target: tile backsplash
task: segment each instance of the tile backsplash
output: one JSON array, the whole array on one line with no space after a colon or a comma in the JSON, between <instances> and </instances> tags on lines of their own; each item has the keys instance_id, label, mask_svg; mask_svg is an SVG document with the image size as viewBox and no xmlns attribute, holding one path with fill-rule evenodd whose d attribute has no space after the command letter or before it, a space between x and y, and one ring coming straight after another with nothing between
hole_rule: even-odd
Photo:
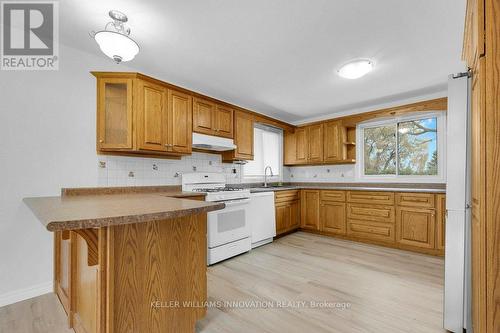
<instances>
[{"instance_id":1,"label":"tile backsplash","mask_svg":"<svg viewBox=\"0 0 500 333\"><path fill-rule=\"evenodd\" d=\"M227 183L241 183L241 164L223 163L220 155L194 152L192 155L182 157L181 160L157 159L136 157L126 157L106 155L97 155L98 181L99 186L137 186L160 185L181 185L181 174L191 172L221 172L225 174Z\"/></svg>"},{"instance_id":2,"label":"tile backsplash","mask_svg":"<svg viewBox=\"0 0 500 333\"><path fill-rule=\"evenodd\" d=\"M350 164L348 165L338 165L316 166L287 167L284 167L284 180L290 182L355 182L355 165Z\"/></svg>"}]
</instances>

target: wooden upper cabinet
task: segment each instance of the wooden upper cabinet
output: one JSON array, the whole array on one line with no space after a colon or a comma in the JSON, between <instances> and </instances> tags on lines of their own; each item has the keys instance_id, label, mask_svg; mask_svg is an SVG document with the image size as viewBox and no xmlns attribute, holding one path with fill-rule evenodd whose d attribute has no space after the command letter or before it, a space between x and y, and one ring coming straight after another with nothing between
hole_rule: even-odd
<instances>
[{"instance_id":1,"label":"wooden upper cabinet","mask_svg":"<svg viewBox=\"0 0 500 333\"><path fill-rule=\"evenodd\" d=\"M228 162L246 160L253 160L254 156L254 118L252 114L237 110L234 113L234 143L237 147L235 150L223 152L222 155L223 162Z\"/></svg>"},{"instance_id":2,"label":"wooden upper cabinet","mask_svg":"<svg viewBox=\"0 0 500 333\"><path fill-rule=\"evenodd\" d=\"M475 67L480 57L485 54L485 0L467 0L467 9L465 21L464 42L463 46L462 57L470 68Z\"/></svg>"},{"instance_id":3,"label":"wooden upper cabinet","mask_svg":"<svg viewBox=\"0 0 500 333\"><path fill-rule=\"evenodd\" d=\"M296 164L296 137L295 132L287 131L285 131L283 135L284 135L284 153L283 160L285 165L292 165Z\"/></svg>"},{"instance_id":4,"label":"wooden upper cabinet","mask_svg":"<svg viewBox=\"0 0 500 333\"><path fill-rule=\"evenodd\" d=\"M237 147L235 151L235 156L242 159L249 160L253 160L254 148L254 123L253 116L245 112L237 111L235 114L235 143Z\"/></svg>"},{"instance_id":5,"label":"wooden upper cabinet","mask_svg":"<svg viewBox=\"0 0 500 333\"><path fill-rule=\"evenodd\" d=\"M132 130L133 112L132 98L133 90L133 80L129 78L103 78L98 81L97 98L98 103L97 112L97 150L125 150L133 148Z\"/></svg>"},{"instance_id":6,"label":"wooden upper cabinet","mask_svg":"<svg viewBox=\"0 0 500 333\"><path fill-rule=\"evenodd\" d=\"M215 120L215 135L229 138L233 138L233 113L234 113L233 109L225 106L220 105L216 105Z\"/></svg>"},{"instance_id":7,"label":"wooden upper cabinet","mask_svg":"<svg viewBox=\"0 0 500 333\"><path fill-rule=\"evenodd\" d=\"M192 150L192 98L190 95L174 90L168 90L168 97L168 150L173 152L190 154Z\"/></svg>"},{"instance_id":8,"label":"wooden upper cabinet","mask_svg":"<svg viewBox=\"0 0 500 333\"><path fill-rule=\"evenodd\" d=\"M323 162L323 124L314 125L308 126L307 130L308 132L307 136L308 146L308 150L307 159L308 163L319 163Z\"/></svg>"},{"instance_id":9,"label":"wooden upper cabinet","mask_svg":"<svg viewBox=\"0 0 500 333\"><path fill-rule=\"evenodd\" d=\"M143 150L156 151L163 152L167 151L168 145L167 140L168 126L167 106L168 90L164 86L146 81L142 80L137 80L137 90L135 102L136 102L137 120L137 141L138 149Z\"/></svg>"},{"instance_id":10,"label":"wooden upper cabinet","mask_svg":"<svg viewBox=\"0 0 500 333\"><path fill-rule=\"evenodd\" d=\"M324 162L338 162L346 159L345 152L345 147L344 143L345 139L345 131L340 121L332 121L324 123Z\"/></svg>"},{"instance_id":11,"label":"wooden upper cabinet","mask_svg":"<svg viewBox=\"0 0 500 333\"><path fill-rule=\"evenodd\" d=\"M232 108L201 98L195 98L193 102L193 131L204 134L224 137L233 138L233 116L234 112Z\"/></svg>"},{"instance_id":12,"label":"wooden upper cabinet","mask_svg":"<svg viewBox=\"0 0 500 333\"><path fill-rule=\"evenodd\" d=\"M306 164L308 160L308 150L307 133L307 129L305 128L297 128L295 132L295 142L296 148L295 163L298 164Z\"/></svg>"},{"instance_id":13,"label":"wooden upper cabinet","mask_svg":"<svg viewBox=\"0 0 500 333\"><path fill-rule=\"evenodd\" d=\"M302 190L301 195L301 228L305 229L314 230L319 230L320 226L320 190Z\"/></svg>"},{"instance_id":14,"label":"wooden upper cabinet","mask_svg":"<svg viewBox=\"0 0 500 333\"><path fill-rule=\"evenodd\" d=\"M169 88L168 84L134 73L102 73L96 72L98 92L97 125L97 150L103 152L114 152L130 154L137 153L142 155L147 154L158 156L178 156L192 153L192 99L191 94Z\"/></svg>"},{"instance_id":15,"label":"wooden upper cabinet","mask_svg":"<svg viewBox=\"0 0 500 333\"><path fill-rule=\"evenodd\" d=\"M214 135L215 123L215 114L216 106L213 102L199 98L194 98L193 103L193 131L204 134Z\"/></svg>"}]
</instances>

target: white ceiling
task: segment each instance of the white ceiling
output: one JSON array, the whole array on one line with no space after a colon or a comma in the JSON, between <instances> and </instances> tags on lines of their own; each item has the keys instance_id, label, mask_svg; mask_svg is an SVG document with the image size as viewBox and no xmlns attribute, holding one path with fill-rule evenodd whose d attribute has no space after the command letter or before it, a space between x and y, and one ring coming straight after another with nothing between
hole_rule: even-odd
<instances>
[{"instance_id":1,"label":"white ceiling","mask_svg":"<svg viewBox=\"0 0 500 333\"><path fill-rule=\"evenodd\" d=\"M140 44L141 50L136 59L126 64L140 71L199 92L288 121L298 121L369 105L386 103L444 90L448 74L463 70L464 66L460 58L465 10L465 0L202 0L111 0L66 0L60 2L60 37L61 43L97 54L101 54L96 43L87 34L92 30L100 30L108 20L107 12L111 9L123 10L128 16L133 38ZM373 59L377 65L372 73L358 80L347 80L336 75L336 69L348 60L361 57Z\"/></svg>"}]
</instances>

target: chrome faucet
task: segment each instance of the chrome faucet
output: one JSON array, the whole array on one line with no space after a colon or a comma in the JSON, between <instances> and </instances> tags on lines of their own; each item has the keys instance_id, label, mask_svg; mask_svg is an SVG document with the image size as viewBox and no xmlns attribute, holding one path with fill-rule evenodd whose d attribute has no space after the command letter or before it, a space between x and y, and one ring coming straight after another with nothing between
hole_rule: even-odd
<instances>
[{"instance_id":1,"label":"chrome faucet","mask_svg":"<svg viewBox=\"0 0 500 333\"><path fill-rule=\"evenodd\" d=\"M271 178L273 176L273 172L271 167L270 166L266 166L265 168L264 183L264 187L268 188L267 179L267 171L268 169L270 170L270 174Z\"/></svg>"}]
</instances>

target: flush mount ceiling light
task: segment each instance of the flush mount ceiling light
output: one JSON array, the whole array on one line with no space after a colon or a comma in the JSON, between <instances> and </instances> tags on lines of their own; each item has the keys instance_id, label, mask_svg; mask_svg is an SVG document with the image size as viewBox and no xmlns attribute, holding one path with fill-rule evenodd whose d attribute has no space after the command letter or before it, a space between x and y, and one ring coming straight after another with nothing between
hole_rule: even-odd
<instances>
[{"instance_id":1,"label":"flush mount ceiling light","mask_svg":"<svg viewBox=\"0 0 500 333\"><path fill-rule=\"evenodd\" d=\"M338 71L338 73L341 77L349 79L356 79L361 77L365 75L370 72L373 68L373 61L366 59L360 59L351 61L342 66Z\"/></svg>"},{"instance_id":2,"label":"flush mount ceiling light","mask_svg":"<svg viewBox=\"0 0 500 333\"><path fill-rule=\"evenodd\" d=\"M114 60L117 63L119 63L132 60L139 52L139 46L133 39L129 37L130 33L130 28L125 27L125 24L128 20L127 16L122 12L115 10L111 10L108 15L114 20L106 24L105 29L97 32L91 32L91 36L95 39L103 53Z\"/></svg>"}]
</instances>

